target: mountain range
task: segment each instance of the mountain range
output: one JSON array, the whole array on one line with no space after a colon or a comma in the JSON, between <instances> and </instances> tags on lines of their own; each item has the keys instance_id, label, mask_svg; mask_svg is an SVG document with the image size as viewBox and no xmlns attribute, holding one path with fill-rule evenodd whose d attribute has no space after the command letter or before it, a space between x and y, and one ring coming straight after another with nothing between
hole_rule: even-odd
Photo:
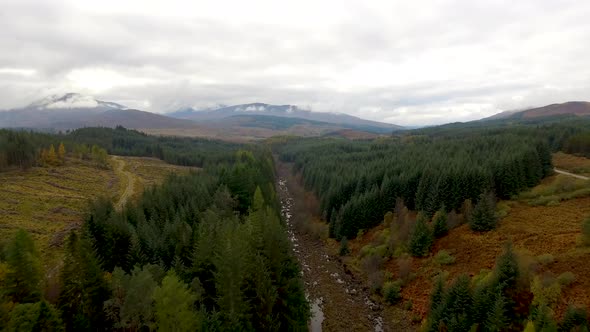
<instances>
[{"instance_id":1,"label":"mountain range","mask_svg":"<svg viewBox=\"0 0 590 332\"><path fill-rule=\"evenodd\" d=\"M366 120L340 113L323 113L304 110L292 105L274 105L258 103L230 106L222 106L201 110L187 108L166 114L157 114L129 108L121 104L99 100L92 97L74 93L52 96L34 102L24 107L0 112L0 127L63 130L94 126L113 127L119 125L129 128L139 129L149 133L172 135L201 136L220 138L240 138L255 139L287 134L291 135L312 136L320 135L345 129L380 134L387 134L402 127L390 124Z\"/></svg>"},{"instance_id":2,"label":"mountain range","mask_svg":"<svg viewBox=\"0 0 590 332\"><path fill-rule=\"evenodd\" d=\"M129 108L120 104L101 100L75 93L68 93L63 95L51 96L34 102L24 107L0 112L0 127L63 130L94 126L113 127L119 125L129 128L137 129L153 134L209 137L221 139L238 140L260 139L278 135L316 136L323 135L363 138L389 134L396 130L407 129L397 125L368 120L341 113L315 112L303 109L293 105L275 105L260 103L254 103L228 106L222 105L205 109L184 108L167 114L158 114ZM539 119L558 116L590 116L590 102L575 101L522 110L502 112L483 120L516 120Z\"/></svg>"},{"instance_id":3,"label":"mountain range","mask_svg":"<svg viewBox=\"0 0 590 332\"><path fill-rule=\"evenodd\" d=\"M341 113L321 112L314 112L302 109L293 105L273 105L262 103L253 103L231 106L222 106L218 108L202 110L198 110L191 108L184 109L167 114L172 117L179 118L202 122L203 121L214 122L222 120L231 119L237 117L241 119L247 118L252 120L263 119L267 123L273 120L278 120L269 117L292 118L311 121L316 123L339 125L349 129L365 130L371 132L377 132L386 133L396 129L402 129L403 127L396 125L380 122L362 119L357 117Z\"/></svg>"},{"instance_id":4,"label":"mountain range","mask_svg":"<svg viewBox=\"0 0 590 332\"><path fill-rule=\"evenodd\" d=\"M73 93L68 93L60 96L51 96L32 103L26 107L0 112L0 127L35 128L62 130L93 126L113 127L119 125L131 128L170 128L175 127L184 128L188 126L185 121L138 110L130 109L120 104L98 100L91 97Z\"/></svg>"}]
</instances>

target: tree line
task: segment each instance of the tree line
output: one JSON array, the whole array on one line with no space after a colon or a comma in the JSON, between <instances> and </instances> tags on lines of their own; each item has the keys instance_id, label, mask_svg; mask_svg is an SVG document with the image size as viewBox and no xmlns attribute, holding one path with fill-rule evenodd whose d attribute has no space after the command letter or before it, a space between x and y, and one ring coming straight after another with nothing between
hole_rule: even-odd
<instances>
[{"instance_id":1,"label":"tree line","mask_svg":"<svg viewBox=\"0 0 590 332\"><path fill-rule=\"evenodd\" d=\"M89 145L75 141L66 136L58 134L52 134L28 131L4 130L0 129L0 171L13 168L27 169L34 166L51 167L55 167L64 165L66 155L79 159L92 160L98 167L108 167L106 150L96 145Z\"/></svg>"},{"instance_id":2,"label":"tree line","mask_svg":"<svg viewBox=\"0 0 590 332\"><path fill-rule=\"evenodd\" d=\"M525 137L509 132L481 132L477 135L460 135L456 137L417 135L410 135L400 138L385 138L372 141L351 141L339 139L293 139L279 148L281 160L294 163L294 170L302 173L305 187L317 193L325 219L330 222L330 236L338 238L343 236L354 238L359 230L373 227L382 221L385 213L393 210L397 198L401 198L409 209L421 211L429 218L441 208L448 212L459 209L465 201L478 202L483 192L493 192L498 198L508 198L526 188L534 186L544 177L552 172L551 149L546 141Z\"/></svg>"}]
</instances>

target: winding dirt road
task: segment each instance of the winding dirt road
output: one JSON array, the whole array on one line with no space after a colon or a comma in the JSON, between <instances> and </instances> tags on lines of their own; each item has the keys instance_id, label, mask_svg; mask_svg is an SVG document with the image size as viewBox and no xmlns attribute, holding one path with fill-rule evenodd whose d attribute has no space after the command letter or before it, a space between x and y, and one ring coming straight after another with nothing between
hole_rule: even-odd
<instances>
[{"instance_id":1,"label":"winding dirt road","mask_svg":"<svg viewBox=\"0 0 590 332\"><path fill-rule=\"evenodd\" d=\"M115 172L119 174L121 178L124 176L127 178L127 183L124 191L115 206L117 210L121 210L124 206L131 195L133 195L134 189L134 183L135 177L129 172L124 169L126 164L125 161L118 156L112 156L113 160L117 163L115 170Z\"/></svg>"}]
</instances>

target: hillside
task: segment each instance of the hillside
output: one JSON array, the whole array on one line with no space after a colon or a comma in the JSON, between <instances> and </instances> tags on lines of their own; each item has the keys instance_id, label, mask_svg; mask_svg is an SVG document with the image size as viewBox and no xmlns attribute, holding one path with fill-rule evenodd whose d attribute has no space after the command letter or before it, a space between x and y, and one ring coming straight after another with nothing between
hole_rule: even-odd
<instances>
[{"instance_id":1,"label":"hillside","mask_svg":"<svg viewBox=\"0 0 590 332\"><path fill-rule=\"evenodd\" d=\"M79 228L90 200L105 197L117 202L129 184L128 178L117 170L117 162L110 157L109 168L96 167L91 161L68 158L64 166L54 167L34 167L26 171L16 170L0 172L0 210L0 238L8 239L19 229L24 229L32 233L39 246L43 260L49 264L59 258L63 242L69 230ZM130 200L136 200L145 188L163 182L169 173L187 173L189 168L171 165L152 158L118 157L123 163L124 169L133 174L134 189L130 196Z\"/></svg>"},{"instance_id":2,"label":"hillside","mask_svg":"<svg viewBox=\"0 0 590 332\"><path fill-rule=\"evenodd\" d=\"M505 111L484 119L485 120L517 119L533 119L546 117L565 116L590 116L590 102L573 101L562 103L549 105L541 107L523 110Z\"/></svg>"}]
</instances>

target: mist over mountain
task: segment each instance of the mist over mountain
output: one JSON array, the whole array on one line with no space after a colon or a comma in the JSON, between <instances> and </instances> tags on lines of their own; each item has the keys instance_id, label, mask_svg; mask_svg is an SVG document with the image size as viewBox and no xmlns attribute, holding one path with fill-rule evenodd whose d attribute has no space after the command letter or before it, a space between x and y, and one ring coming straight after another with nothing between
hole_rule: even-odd
<instances>
[{"instance_id":1,"label":"mist over mountain","mask_svg":"<svg viewBox=\"0 0 590 332\"><path fill-rule=\"evenodd\" d=\"M74 93L50 96L36 101L25 107L0 112L0 127L13 128L32 128L55 129L59 130L93 126L115 127L119 125L131 128L172 128L176 127L183 128L189 126L186 121L176 119L153 113L130 109L121 104L99 100L93 97Z\"/></svg>"},{"instance_id":2,"label":"mist over mountain","mask_svg":"<svg viewBox=\"0 0 590 332\"><path fill-rule=\"evenodd\" d=\"M167 114L172 117L200 121L217 121L236 116L267 116L287 118L296 118L333 124L356 127L366 127L376 129L388 130L401 129L402 127L397 125L363 119L342 113L318 112L302 109L293 105L274 105L262 103L252 103L229 106L222 106L217 108L200 110L189 108Z\"/></svg>"}]
</instances>

